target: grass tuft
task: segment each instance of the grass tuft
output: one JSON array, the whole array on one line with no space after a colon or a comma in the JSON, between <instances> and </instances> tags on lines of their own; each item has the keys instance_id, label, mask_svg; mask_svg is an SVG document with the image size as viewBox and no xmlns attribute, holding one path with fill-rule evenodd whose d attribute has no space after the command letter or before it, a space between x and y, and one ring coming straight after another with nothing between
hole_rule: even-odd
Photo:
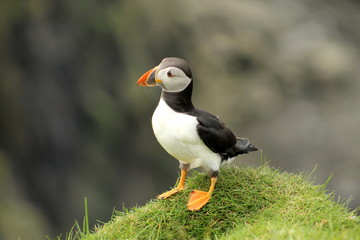
<instances>
[{"instance_id":1,"label":"grass tuft","mask_svg":"<svg viewBox=\"0 0 360 240\"><path fill-rule=\"evenodd\" d=\"M95 229L93 233L89 233L90 230L85 228L85 233L78 235L82 240L105 239L360 239L360 229L359 218L347 208L346 203L334 202L334 193L326 194L326 184L320 185L313 185L310 177L303 174L293 174L279 171L265 164L255 169L250 167L242 168L235 167L222 169L212 199L199 212L191 212L186 209L186 205L191 189L207 190L210 183L209 177L199 173L194 173L187 181L185 190L166 200L152 200L144 206L117 212L111 221Z\"/></svg>"}]
</instances>

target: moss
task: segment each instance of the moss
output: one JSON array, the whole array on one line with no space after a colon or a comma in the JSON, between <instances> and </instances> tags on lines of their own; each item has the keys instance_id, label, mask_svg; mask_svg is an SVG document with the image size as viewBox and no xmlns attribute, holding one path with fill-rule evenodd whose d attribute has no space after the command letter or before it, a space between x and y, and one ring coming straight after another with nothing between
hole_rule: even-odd
<instances>
[{"instance_id":1,"label":"moss","mask_svg":"<svg viewBox=\"0 0 360 240\"><path fill-rule=\"evenodd\" d=\"M227 168L222 170L211 201L198 212L191 212L186 209L186 205L190 191L194 189L207 190L210 182L209 177L198 173L193 174L187 181L187 188L183 191L166 200L152 200L144 206L118 212L110 222L96 228L93 233L83 234L80 238L85 240L94 239L232 239L354 239L360 239L360 229L359 220L354 213L349 211L345 205L333 201L333 195L326 193L325 185L315 186L305 175L281 172L277 169L271 168L266 164L258 168Z\"/></svg>"}]
</instances>

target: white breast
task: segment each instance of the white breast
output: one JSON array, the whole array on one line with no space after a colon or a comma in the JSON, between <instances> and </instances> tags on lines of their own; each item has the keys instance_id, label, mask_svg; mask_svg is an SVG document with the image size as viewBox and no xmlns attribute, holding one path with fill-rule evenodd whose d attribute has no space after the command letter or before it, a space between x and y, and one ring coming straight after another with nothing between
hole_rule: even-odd
<instances>
[{"instance_id":1,"label":"white breast","mask_svg":"<svg viewBox=\"0 0 360 240\"><path fill-rule=\"evenodd\" d=\"M154 133L158 141L167 152L181 162L191 164L191 168L199 167L203 167L206 169L214 171L218 171L220 166L221 160L219 155L211 151L203 142L200 138L197 132L196 127L198 123L196 117L181 113L176 112L167 105L163 99L161 99L152 117L152 125Z\"/></svg>"}]
</instances>

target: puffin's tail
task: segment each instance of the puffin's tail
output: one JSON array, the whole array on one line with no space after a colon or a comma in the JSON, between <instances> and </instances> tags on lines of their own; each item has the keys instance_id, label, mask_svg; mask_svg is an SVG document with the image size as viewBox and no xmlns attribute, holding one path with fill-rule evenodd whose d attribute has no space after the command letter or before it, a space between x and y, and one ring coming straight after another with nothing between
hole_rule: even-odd
<instances>
[{"instance_id":1,"label":"puffin's tail","mask_svg":"<svg viewBox=\"0 0 360 240\"><path fill-rule=\"evenodd\" d=\"M250 152L256 151L259 149L254 146L255 145L250 144L250 143L249 139L245 138L237 138L237 142L235 146L236 151L237 149L237 154L248 154Z\"/></svg>"},{"instance_id":2,"label":"puffin's tail","mask_svg":"<svg viewBox=\"0 0 360 240\"><path fill-rule=\"evenodd\" d=\"M237 142L236 143L232 148L227 150L226 153L222 153L221 155L222 161L227 161L225 160L231 159L241 154L247 154L251 152L259 150L253 145L251 144L250 143L249 139L245 138L237 138Z\"/></svg>"}]
</instances>

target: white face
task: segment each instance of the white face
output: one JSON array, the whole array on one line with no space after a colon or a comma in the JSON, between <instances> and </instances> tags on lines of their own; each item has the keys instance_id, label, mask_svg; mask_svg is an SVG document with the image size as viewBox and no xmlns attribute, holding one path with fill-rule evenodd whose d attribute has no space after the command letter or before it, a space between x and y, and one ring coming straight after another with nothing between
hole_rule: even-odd
<instances>
[{"instance_id":1,"label":"white face","mask_svg":"<svg viewBox=\"0 0 360 240\"><path fill-rule=\"evenodd\" d=\"M174 67L169 67L158 71L158 72L156 76L156 85L161 86L164 91L171 92L179 92L183 90L190 84L191 80L181 69Z\"/></svg>"}]
</instances>

